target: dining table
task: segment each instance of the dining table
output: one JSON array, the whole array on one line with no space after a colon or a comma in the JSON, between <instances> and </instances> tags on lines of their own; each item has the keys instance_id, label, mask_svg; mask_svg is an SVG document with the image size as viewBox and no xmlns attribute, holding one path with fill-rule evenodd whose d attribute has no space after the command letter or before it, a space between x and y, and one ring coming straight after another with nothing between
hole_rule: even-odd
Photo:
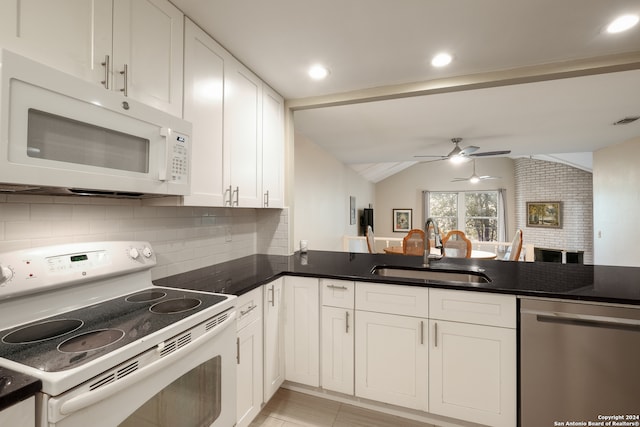
<instances>
[{"instance_id":1,"label":"dining table","mask_svg":"<svg viewBox=\"0 0 640 427\"><path fill-rule=\"evenodd\" d=\"M497 254L493 252L473 249L470 258L485 259L495 259L497 256ZM403 246L389 246L384 248L383 247L384 252L390 254L403 254ZM431 253L435 255L441 254L437 248L432 248Z\"/></svg>"}]
</instances>

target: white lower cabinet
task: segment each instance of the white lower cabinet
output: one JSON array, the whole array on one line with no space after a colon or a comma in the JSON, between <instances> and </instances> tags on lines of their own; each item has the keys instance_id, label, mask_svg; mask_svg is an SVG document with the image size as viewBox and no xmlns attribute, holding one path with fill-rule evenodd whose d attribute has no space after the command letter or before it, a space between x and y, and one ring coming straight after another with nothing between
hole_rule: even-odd
<instances>
[{"instance_id":1,"label":"white lower cabinet","mask_svg":"<svg viewBox=\"0 0 640 427\"><path fill-rule=\"evenodd\" d=\"M247 427L261 410L263 399L263 341L262 288L258 288L237 298L238 315L237 328L237 382L236 399L237 427Z\"/></svg>"},{"instance_id":2,"label":"white lower cabinet","mask_svg":"<svg viewBox=\"0 0 640 427\"><path fill-rule=\"evenodd\" d=\"M0 426L13 426L28 427L35 426L35 397L30 397L5 409L0 412Z\"/></svg>"},{"instance_id":3,"label":"white lower cabinet","mask_svg":"<svg viewBox=\"0 0 640 427\"><path fill-rule=\"evenodd\" d=\"M355 283L350 281L327 279L320 280L322 309L321 314L321 386L325 389L350 395L354 395L354 358L355 352L354 333L355 321L354 317Z\"/></svg>"},{"instance_id":4,"label":"white lower cabinet","mask_svg":"<svg viewBox=\"0 0 640 427\"><path fill-rule=\"evenodd\" d=\"M430 385L429 412L496 427L508 427L517 425L517 395L516 296L437 289L430 289L430 319L429 329L434 338L430 341L429 377Z\"/></svg>"},{"instance_id":5,"label":"white lower cabinet","mask_svg":"<svg viewBox=\"0 0 640 427\"><path fill-rule=\"evenodd\" d=\"M336 307L323 306L321 316L321 384L324 389L352 395L354 394L354 310Z\"/></svg>"},{"instance_id":6,"label":"white lower cabinet","mask_svg":"<svg viewBox=\"0 0 640 427\"><path fill-rule=\"evenodd\" d=\"M429 360L429 412L491 426L511 427L516 425L516 330L504 328L436 320L430 320L430 330L434 337L431 341Z\"/></svg>"},{"instance_id":7,"label":"white lower cabinet","mask_svg":"<svg viewBox=\"0 0 640 427\"><path fill-rule=\"evenodd\" d=\"M264 332L264 388L263 401L268 402L273 395L279 388L285 379L284 338L283 324L284 316L283 293L283 288L284 278L279 278L263 286Z\"/></svg>"},{"instance_id":8,"label":"white lower cabinet","mask_svg":"<svg viewBox=\"0 0 640 427\"><path fill-rule=\"evenodd\" d=\"M317 387L319 383L319 328L319 294L318 279L301 277L287 276L285 280L285 364L286 380Z\"/></svg>"},{"instance_id":9,"label":"white lower cabinet","mask_svg":"<svg viewBox=\"0 0 640 427\"><path fill-rule=\"evenodd\" d=\"M355 368L355 392L356 396L424 411L428 410L428 364L427 319L390 314L356 311L355 341L356 345Z\"/></svg>"}]
</instances>

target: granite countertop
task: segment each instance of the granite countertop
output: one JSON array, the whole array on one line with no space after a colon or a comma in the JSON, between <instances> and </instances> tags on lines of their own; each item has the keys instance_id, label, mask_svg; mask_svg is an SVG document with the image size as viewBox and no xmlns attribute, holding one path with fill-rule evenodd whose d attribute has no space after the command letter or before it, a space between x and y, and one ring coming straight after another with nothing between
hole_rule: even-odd
<instances>
[{"instance_id":1,"label":"granite countertop","mask_svg":"<svg viewBox=\"0 0 640 427\"><path fill-rule=\"evenodd\" d=\"M288 275L434 287L510 294L522 296L531 296L625 304L640 305L640 268L535 262L507 262L492 260L447 258L430 263L433 270L468 270L482 273L490 278L490 283L455 283L377 276L371 272L375 266L421 267L422 257L400 255L315 251L310 251L306 254L296 253L290 256L254 255L153 281L155 285L240 295L283 275Z\"/></svg>"},{"instance_id":2,"label":"granite countertop","mask_svg":"<svg viewBox=\"0 0 640 427\"><path fill-rule=\"evenodd\" d=\"M36 393L41 389L41 381L29 376L4 368L0 367L0 411L1 411L25 399L30 397Z\"/></svg>"}]
</instances>

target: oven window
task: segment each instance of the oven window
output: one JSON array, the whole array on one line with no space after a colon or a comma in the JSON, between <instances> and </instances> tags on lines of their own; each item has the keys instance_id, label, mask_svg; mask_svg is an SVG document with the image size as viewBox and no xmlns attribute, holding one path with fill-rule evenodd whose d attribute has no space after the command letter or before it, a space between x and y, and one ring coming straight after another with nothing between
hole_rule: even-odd
<instances>
[{"instance_id":1,"label":"oven window","mask_svg":"<svg viewBox=\"0 0 640 427\"><path fill-rule=\"evenodd\" d=\"M173 382L148 401L122 423L119 427L172 427L179 426L210 427L219 416L221 412L221 361L221 356L217 356L193 369Z\"/></svg>"},{"instance_id":2,"label":"oven window","mask_svg":"<svg viewBox=\"0 0 640 427\"><path fill-rule=\"evenodd\" d=\"M98 167L144 173L148 173L149 155L149 140L135 136L33 109L29 109L28 116L27 155L30 157Z\"/></svg>"}]
</instances>

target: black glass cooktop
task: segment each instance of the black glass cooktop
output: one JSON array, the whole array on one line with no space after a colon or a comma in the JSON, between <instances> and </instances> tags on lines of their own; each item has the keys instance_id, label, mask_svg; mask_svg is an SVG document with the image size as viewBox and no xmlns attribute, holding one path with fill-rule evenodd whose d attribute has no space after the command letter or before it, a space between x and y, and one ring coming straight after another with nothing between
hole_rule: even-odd
<instances>
[{"instance_id":1,"label":"black glass cooktop","mask_svg":"<svg viewBox=\"0 0 640 427\"><path fill-rule=\"evenodd\" d=\"M193 292L177 289L153 287L124 297L120 297L68 312L54 317L5 330L0 332L0 357L49 372L62 371L76 367L135 341L225 300L227 296Z\"/></svg>"}]
</instances>

